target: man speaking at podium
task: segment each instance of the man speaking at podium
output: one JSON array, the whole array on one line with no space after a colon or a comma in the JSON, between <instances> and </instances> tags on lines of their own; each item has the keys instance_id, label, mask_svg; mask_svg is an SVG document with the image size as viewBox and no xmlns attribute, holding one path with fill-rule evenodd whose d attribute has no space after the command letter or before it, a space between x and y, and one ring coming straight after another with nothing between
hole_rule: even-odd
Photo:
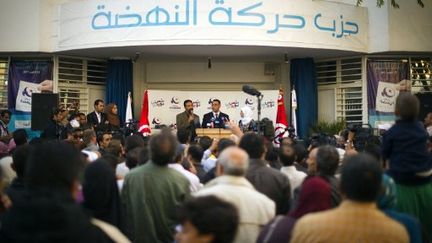
<instances>
[{"instance_id":1,"label":"man speaking at podium","mask_svg":"<svg viewBox=\"0 0 432 243\"><path fill-rule=\"evenodd\" d=\"M229 116L226 114L219 111L221 104L220 100L216 99L215 98L212 102L212 112L210 112L204 115L202 125L203 128L225 128L225 122L229 121Z\"/></svg>"},{"instance_id":2,"label":"man speaking at podium","mask_svg":"<svg viewBox=\"0 0 432 243\"><path fill-rule=\"evenodd\" d=\"M192 100L189 100L189 99L184 101L184 105L185 111L181 113L176 116L176 122L177 130L185 130L187 133L190 141L194 140L196 136L196 133L195 128L199 128L200 126L200 121L199 116L193 113L193 104Z\"/></svg>"}]
</instances>

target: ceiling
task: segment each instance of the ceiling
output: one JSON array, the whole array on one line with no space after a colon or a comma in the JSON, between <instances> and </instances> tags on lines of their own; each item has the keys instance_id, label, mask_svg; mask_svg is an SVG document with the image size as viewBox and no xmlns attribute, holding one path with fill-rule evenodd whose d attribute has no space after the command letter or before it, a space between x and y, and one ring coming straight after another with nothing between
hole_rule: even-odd
<instances>
[{"instance_id":1,"label":"ceiling","mask_svg":"<svg viewBox=\"0 0 432 243\"><path fill-rule=\"evenodd\" d=\"M283 62L285 58L285 54L287 54L288 59L310 57L319 59L337 57L351 56L361 54L357 52L323 49L284 47L248 46L212 45L188 45L164 46L161 45L157 46L138 46L116 47L110 47L74 50L59 52L57 54L78 56L98 58L136 58L139 52L139 58L149 61L159 61L169 60L174 61L178 60L185 61L192 61L210 57L214 60L229 61L264 61Z\"/></svg>"}]
</instances>

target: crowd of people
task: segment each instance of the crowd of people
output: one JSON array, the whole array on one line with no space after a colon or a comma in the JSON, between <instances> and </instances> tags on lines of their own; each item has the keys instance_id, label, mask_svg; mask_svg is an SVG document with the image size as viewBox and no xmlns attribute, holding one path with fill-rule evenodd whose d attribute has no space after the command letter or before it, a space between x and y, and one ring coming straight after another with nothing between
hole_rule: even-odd
<instances>
[{"instance_id":1,"label":"crowd of people","mask_svg":"<svg viewBox=\"0 0 432 243\"><path fill-rule=\"evenodd\" d=\"M74 113L63 123L66 111L55 109L50 123L41 137L27 141L25 130L17 130L10 134L6 128L11 114L6 111L0 113L1 124L0 161L0 242L177 242L184 243L207 242L221 243L276 242L402 242L430 242L432 238L432 145L431 137L432 113L427 116L423 124L418 121L419 102L415 96L401 92L397 98L395 114L399 117L394 126L387 131L379 142L368 144L359 152L355 145L355 134L351 132L342 144L330 139L320 139L308 143L289 138L281 139L279 147L274 147L272 142L255 130L247 109L242 109L243 116L240 123L235 123L219 111L217 99L212 105L213 111L207 115L202 123L194 113L191 100L184 101L185 112L177 116L177 133L168 127L148 137L137 134L127 136L117 131L122 127L114 105L105 106L102 100L94 101L95 111L87 115ZM194 130L198 126L211 127L227 127L234 134L229 138L198 137Z\"/></svg>"}]
</instances>

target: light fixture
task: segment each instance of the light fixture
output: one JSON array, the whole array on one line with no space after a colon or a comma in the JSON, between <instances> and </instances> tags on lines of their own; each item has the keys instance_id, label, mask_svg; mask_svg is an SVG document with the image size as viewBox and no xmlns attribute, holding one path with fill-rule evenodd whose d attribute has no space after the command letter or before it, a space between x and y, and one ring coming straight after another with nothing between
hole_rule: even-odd
<instances>
[{"instance_id":1,"label":"light fixture","mask_svg":"<svg viewBox=\"0 0 432 243\"><path fill-rule=\"evenodd\" d=\"M289 62L288 54L286 52L284 55L284 60L287 65Z\"/></svg>"}]
</instances>

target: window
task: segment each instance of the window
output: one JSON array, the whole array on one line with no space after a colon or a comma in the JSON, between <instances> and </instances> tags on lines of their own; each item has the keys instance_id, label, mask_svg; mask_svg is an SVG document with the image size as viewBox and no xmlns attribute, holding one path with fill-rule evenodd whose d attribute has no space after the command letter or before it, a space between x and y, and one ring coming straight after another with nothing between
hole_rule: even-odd
<instances>
[{"instance_id":1,"label":"window","mask_svg":"<svg viewBox=\"0 0 432 243\"><path fill-rule=\"evenodd\" d=\"M362 76L363 66L362 57L356 58L349 58L328 60L318 61L315 63L317 76L318 92L326 95L319 95L319 114L324 114L327 116L320 115L319 119L345 121L348 123L363 123L363 81ZM320 99L326 99L322 103ZM328 99L334 99L330 103ZM331 105L335 107L325 107Z\"/></svg>"},{"instance_id":2,"label":"window","mask_svg":"<svg viewBox=\"0 0 432 243\"><path fill-rule=\"evenodd\" d=\"M8 90L8 73L9 63L8 58L0 58L0 110L7 109L8 104L7 88Z\"/></svg>"},{"instance_id":3,"label":"window","mask_svg":"<svg viewBox=\"0 0 432 243\"><path fill-rule=\"evenodd\" d=\"M412 88L412 92L414 93L425 92L432 92L432 59L430 58L414 58L414 57L410 59L410 60L411 65L410 65Z\"/></svg>"},{"instance_id":4,"label":"window","mask_svg":"<svg viewBox=\"0 0 432 243\"><path fill-rule=\"evenodd\" d=\"M92 107L91 91L95 89L105 89L107 72L107 63L105 60L89 59L59 56L57 57L58 69L58 83L59 103L67 106L78 105L80 112L89 113L89 107Z\"/></svg>"}]
</instances>

